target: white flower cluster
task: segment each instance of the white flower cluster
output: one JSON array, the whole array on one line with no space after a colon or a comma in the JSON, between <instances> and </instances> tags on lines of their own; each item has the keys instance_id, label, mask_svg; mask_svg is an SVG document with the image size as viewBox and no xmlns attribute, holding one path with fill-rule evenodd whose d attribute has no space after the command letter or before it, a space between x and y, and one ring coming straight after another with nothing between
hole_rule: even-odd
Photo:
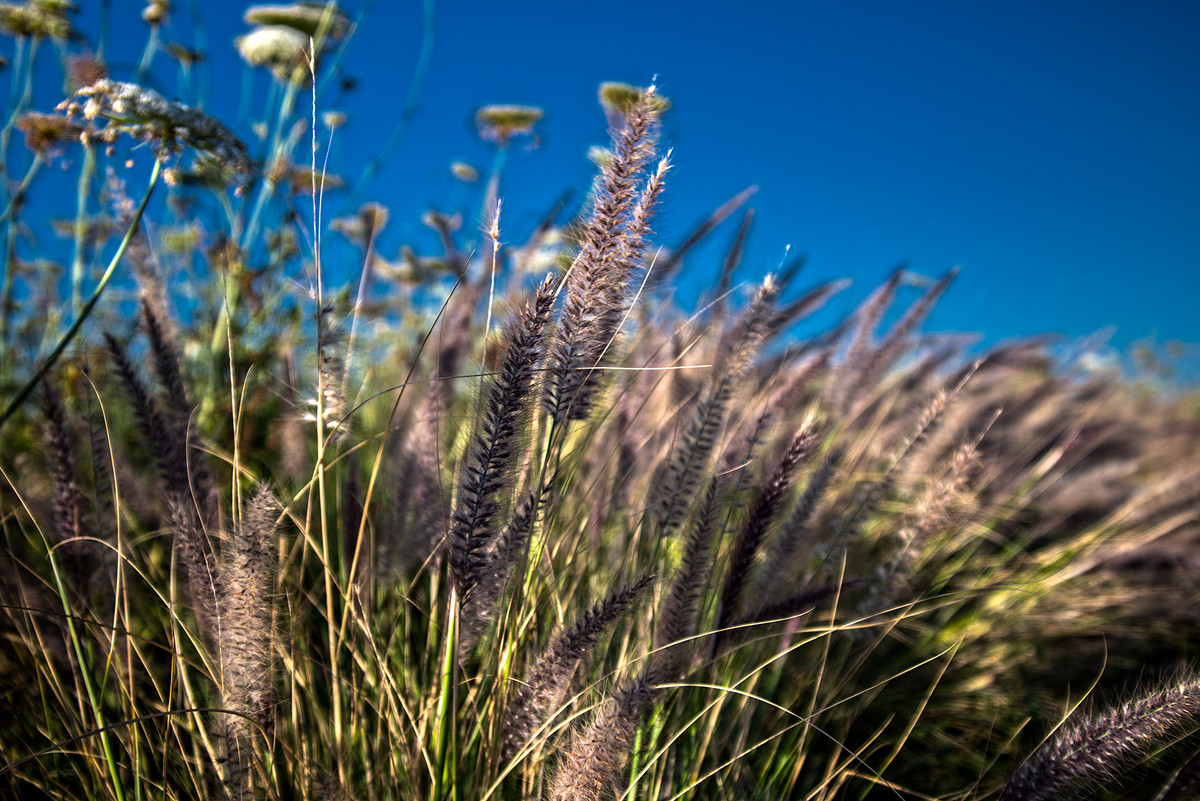
<instances>
[{"instance_id":1,"label":"white flower cluster","mask_svg":"<svg viewBox=\"0 0 1200 801\"><path fill-rule=\"evenodd\" d=\"M77 97L87 98L81 107L78 100L68 100L58 106L69 114L82 113L85 119L106 118L110 123L99 133L104 140L111 144L122 132L150 142L159 157L165 159L179 152L184 145L192 147L240 173L248 173L255 167L245 146L224 124L202 112L185 105L167 100L153 90L135 84L103 79L77 91Z\"/></svg>"}]
</instances>

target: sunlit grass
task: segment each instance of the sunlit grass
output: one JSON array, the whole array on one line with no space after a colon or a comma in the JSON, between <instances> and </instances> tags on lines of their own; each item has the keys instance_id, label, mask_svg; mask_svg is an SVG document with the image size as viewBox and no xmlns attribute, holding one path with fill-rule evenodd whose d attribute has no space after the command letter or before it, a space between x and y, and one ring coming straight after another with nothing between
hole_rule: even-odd
<instances>
[{"instance_id":1,"label":"sunlit grass","mask_svg":"<svg viewBox=\"0 0 1200 801\"><path fill-rule=\"evenodd\" d=\"M0 20L22 57L10 66L10 112L0 143L12 183L4 187L5 272L0 387L2 566L0 784L20 798L770 799L1055 797L1096 791L1182 798L1195 779L1186 737L1195 726L1193 541L1200 530L1200 419L1195 398L1159 392L1112 373L1076 374L1031 342L968 355L961 341L919 331L955 272L929 282L899 270L840 325L803 341L792 332L848 282L804 288L796 265L738 284L749 211L712 289L693 312L677 308L671 287L684 251L744 207L750 190L726 203L672 254L653 245L655 212L673 177L657 129L670 104L653 89L605 83L596 122L614 131L589 197L568 223L553 218L513 246L498 194L506 147L537 129L540 108L489 105L475 116L499 155L473 201L490 222L475 238L454 214L427 214L441 251L379 255L389 213L377 203L329 220L322 149L340 125L320 104L360 24L330 4L253 7L238 51L251 69L271 74L270 99L254 131L236 131L186 102L169 102L143 85L166 27L166 5L147 6L148 53L130 75L108 77L96 62L64 106L86 142L51 135L30 81L49 39L66 59L71 13L58 3L5 4ZM19 191L49 163L82 149L72 222L58 227L74 257L70 270L31 261L19 232L55 228ZM330 285L329 236L351 243L353 286ZM153 165L142 186L135 171L109 173L127 160Z\"/></svg>"}]
</instances>

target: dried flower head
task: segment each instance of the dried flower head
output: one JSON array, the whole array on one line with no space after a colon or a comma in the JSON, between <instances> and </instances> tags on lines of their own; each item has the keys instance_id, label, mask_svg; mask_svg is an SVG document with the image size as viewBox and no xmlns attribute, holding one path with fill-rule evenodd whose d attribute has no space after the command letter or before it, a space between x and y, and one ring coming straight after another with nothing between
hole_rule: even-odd
<instances>
[{"instance_id":1,"label":"dried flower head","mask_svg":"<svg viewBox=\"0 0 1200 801\"><path fill-rule=\"evenodd\" d=\"M450 166L451 173L457 179L464 182L473 183L477 181L479 177L478 169L467 163L462 161L453 161Z\"/></svg>"},{"instance_id":2,"label":"dried flower head","mask_svg":"<svg viewBox=\"0 0 1200 801\"><path fill-rule=\"evenodd\" d=\"M433 283L444 276L448 266L444 260L433 257L420 257L408 246L402 246L396 259L391 261L377 256L372 259L371 270L382 279L399 283L406 286L418 286Z\"/></svg>"},{"instance_id":3,"label":"dried flower head","mask_svg":"<svg viewBox=\"0 0 1200 801\"><path fill-rule=\"evenodd\" d=\"M349 30L350 21L346 14L333 3L317 2L300 2L286 5L259 5L249 7L244 14L244 21L250 25L273 26L284 26L311 37L317 37L321 32L336 39L342 39Z\"/></svg>"},{"instance_id":4,"label":"dried flower head","mask_svg":"<svg viewBox=\"0 0 1200 801\"><path fill-rule=\"evenodd\" d=\"M108 70L104 62L94 55L82 56L71 56L67 61L67 74L70 85L76 90L90 85L98 81L108 77Z\"/></svg>"},{"instance_id":5,"label":"dried flower head","mask_svg":"<svg viewBox=\"0 0 1200 801\"><path fill-rule=\"evenodd\" d=\"M162 172L164 178L170 186L205 188L215 191L221 191L237 181L237 171L232 167L202 153L186 168L170 168Z\"/></svg>"},{"instance_id":6,"label":"dried flower head","mask_svg":"<svg viewBox=\"0 0 1200 801\"><path fill-rule=\"evenodd\" d=\"M114 219L104 214L100 214L86 217L81 223L75 219L51 219L51 226L55 236L60 238L69 240L75 237L78 225L82 224L82 230L84 241L88 247L99 246L108 239L120 232L119 226Z\"/></svg>"},{"instance_id":7,"label":"dried flower head","mask_svg":"<svg viewBox=\"0 0 1200 801\"><path fill-rule=\"evenodd\" d=\"M309 76L308 53L310 45L310 37L291 27L280 25L261 26L235 39L235 45L242 59L251 67L267 67L281 81L303 82Z\"/></svg>"},{"instance_id":8,"label":"dried flower head","mask_svg":"<svg viewBox=\"0 0 1200 801\"><path fill-rule=\"evenodd\" d=\"M55 146L78 142L84 127L58 115L35 112L26 112L17 120L17 126L25 135L24 139L26 147L33 152L45 155Z\"/></svg>"},{"instance_id":9,"label":"dried flower head","mask_svg":"<svg viewBox=\"0 0 1200 801\"><path fill-rule=\"evenodd\" d=\"M286 184L291 194L298 195L309 195L315 191L319 192L345 188L345 180L337 174L319 170L314 172L311 167L304 165L290 165L286 171L281 182Z\"/></svg>"},{"instance_id":10,"label":"dried flower head","mask_svg":"<svg viewBox=\"0 0 1200 801\"><path fill-rule=\"evenodd\" d=\"M630 111L646 96L651 110L659 115L671 107L670 101L665 97L656 93L653 86L648 89L619 82L604 82L599 89L599 101L606 111L611 114L625 115Z\"/></svg>"},{"instance_id":11,"label":"dried flower head","mask_svg":"<svg viewBox=\"0 0 1200 801\"><path fill-rule=\"evenodd\" d=\"M203 231L197 222L193 221L182 225L162 227L158 231L158 245L162 252L170 254L188 254L201 249L203 245Z\"/></svg>"},{"instance_id":12,"label":"dried flower head","mask_svg":"<svg viewBox=\"0 0 1200 801\"><path fill-rule=\"evenodd\" d=\"M0 2L0 30L14 36L61 40L70 37L74 33L67 15L77 10L74 5L64 0L33 0L24 4L8 2Z\"/></svg>"},{"instance_id":13,"label":"dried flower head","mask_svg":"<svg viewBox=\"0 0 1200 801\"><path fill-rule=\"evenodd\" d=\"M362 205L354 215L335 219L330 225L333 229L361 247L366 247L374 236L386 225L389 217L388 208L378 203L369 202Z\"/></svg>"},{"instance_id":14,"label":"dried flower head","mask_svg":"<svg viewBox=\"0 0 1200 801\"><path fill-rule=\"evenodd\" d=\"M222 165L241 173L248 173L254 166L243 143L221 122L193 108L167 100L152 90L134 84L103 79L76 92L77 97L87 98L82 107L77 100L64 101L58 108L72 114L81 112L88 121L102 116L110 122L101 133L106 141L112 142L120 133L127 133L135 138L150 141L158 157L165 159L179 152L184 144L209 156Z\"/></svg>"},{"instance_id":15,"label":"dried flower head","mask_svg":"<svg viewBox=\"0 0 1200 801\"><path fill-rule=\"evenodd\" d=\"M205 55L202 51L189 48L176 42L166 43L164 48L167 54L178 62L182 67L187 67L204 61Z\"/></svg>"},{"instance_id":16,"label":"dried flower head","mask_svg":"<svg viewBox=\"0 0 1200 801\"><path fill-rule=\"evenodd\" d=\"M460 230L463 222L461 213L457 213L450 215L434 210L429 210L421 215L421 222L427 227L435 231L448 234Z\"/></svg>"},{"instance_id":17,"label":"dried flower head","mask_svg":"<svg viewBox=\"0 0 1200 801\"><path fill-rule=\"evenodd\" d=\"M512 105L488 105L480 108L476 113L475 120L479 134L484 140L496 142L502 145L507 144L515 135L533 135L533 126L545 116L542 109L530 106Z\"/></svg>"}]
</instances>

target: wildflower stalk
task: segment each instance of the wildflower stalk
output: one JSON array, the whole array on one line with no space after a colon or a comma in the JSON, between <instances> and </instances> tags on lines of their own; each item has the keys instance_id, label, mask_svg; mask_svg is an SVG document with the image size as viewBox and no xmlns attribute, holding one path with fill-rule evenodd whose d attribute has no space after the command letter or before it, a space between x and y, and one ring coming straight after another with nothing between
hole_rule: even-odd
<instances>
[{"instance_id":1,"label":"wildflower stalk","mask_svg":"<svg viewBox=\"0 0 1200 801\"><path fill-rule=\"evenodd\" d=\"M34 154L34 158L15 191L10 198L0 219L7 222L17 211L22 204L24 197L33 178L45 163L43 153L39 151Z\"/></svg>"},{"instance_id":2,"label":"wildflower stalk","mask_svg":"<svg viewBox=\"0 0 1200 801\"><path fill-rule=\"evenodd\" d=\"M74 253L71 268L71 306L78 314L82 296L82 285L85 271L84 252L86 246L87 214L89 191L96 166L95 149L92 142L83 142L84 158L77 186L77 210L74 228Z\"/></svg>"},{"instance_id":3,"label":"wildflower stalk","mask_svg":"<svg viewBox=\"0 0 1200 801\"><path fill-rule=\"evenodd\" d=\"M32 67L39 39L35 38L31 41L27 36L17 36L13 63L8 106L10 110L9 116L0 132L0 158L6 156L12 129L20 116L29 105L32 95ZM7 177L7 164L5 168L3 177Z\"/></svg>"},{"instance_id":4,"label":"wildflower stalk","mask_svg":"<svg viewBox=\"0 0 1200 801\"><path fill-rule=\"evenodd\" d=\"M134 236L156 185L161 171L161 161L156 158L147 189L135 213L117 250L92 294L82 307L76 319L47 357L9 403L0 417L0 427L4 424L28 397L39 382L56 362L77 334L95 306L115 272L116 268Z\"/></svg>"},{"instance_id":5,"label":"wildflower stalk","mask_svg":"<svg viewBox=\"0 0 1200 801\"><path fill-rule=\"evenodd\" d=\"M9 311L13 306L15 256L14 245L17 230L13 219L22 203L29 185L44 162L43 154L39 151L34 154L34 158L16 190L10 198L0 219L4 223L7 234L4 248L0 255L0 267L4 275L0 298L3 305L0 309L0 372L6 364L10 323ZM0 149L0 155L6 151L6 144Z\"/></svg>"}]
</instances>

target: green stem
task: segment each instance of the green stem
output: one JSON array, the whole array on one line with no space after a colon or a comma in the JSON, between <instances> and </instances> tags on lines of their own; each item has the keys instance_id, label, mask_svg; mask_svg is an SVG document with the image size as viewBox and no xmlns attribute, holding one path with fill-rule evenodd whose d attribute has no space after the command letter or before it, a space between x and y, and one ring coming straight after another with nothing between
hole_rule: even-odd
<instances>
[{"instance_id":1,"label":"green stem","mask_svg":"<svg viewBox=\"0 0 1200 801\"><path fill-rule=\"evenodd\" d=\"M457 801L458 797L456 732L454 695L456 690L458 601L456 589L452 588L447 612L446 633L443 643L440 689L435 722L435 768L433 792L431 798L438 801L448 797L452 801Z\"/></svg>"},{"instance_id":2,"label":"green stem","mask_svg":"<svg viewBox=\"0 0 1200 801\"><path fill-rule=\"evenodd\" d=\"M77 211L74 229L74 252L71 270L71 307L78 315L82 296L82 290L85 268L85 258L87 227L87 211L90 186L96 163L94 146L89 143L84 143L84 160L77 186Z\"/></svg>"},{"instance_id":3,"label":"green stem","mask_svg":"<svg viewBox=\"0 0 1200 801\"><path fill-rule=\"evenodd\" d=\"M55 363L82 327L111 279L119 262L136 232L155 187L161 171L161 161L156 159L147 189L117 250L93 293L81 309L75 321L62 337L58 344L44 360L40 366L9 403L0 417L0 427L6 422L27 398L40 381Z\"/></svg>"}]
</instances>

